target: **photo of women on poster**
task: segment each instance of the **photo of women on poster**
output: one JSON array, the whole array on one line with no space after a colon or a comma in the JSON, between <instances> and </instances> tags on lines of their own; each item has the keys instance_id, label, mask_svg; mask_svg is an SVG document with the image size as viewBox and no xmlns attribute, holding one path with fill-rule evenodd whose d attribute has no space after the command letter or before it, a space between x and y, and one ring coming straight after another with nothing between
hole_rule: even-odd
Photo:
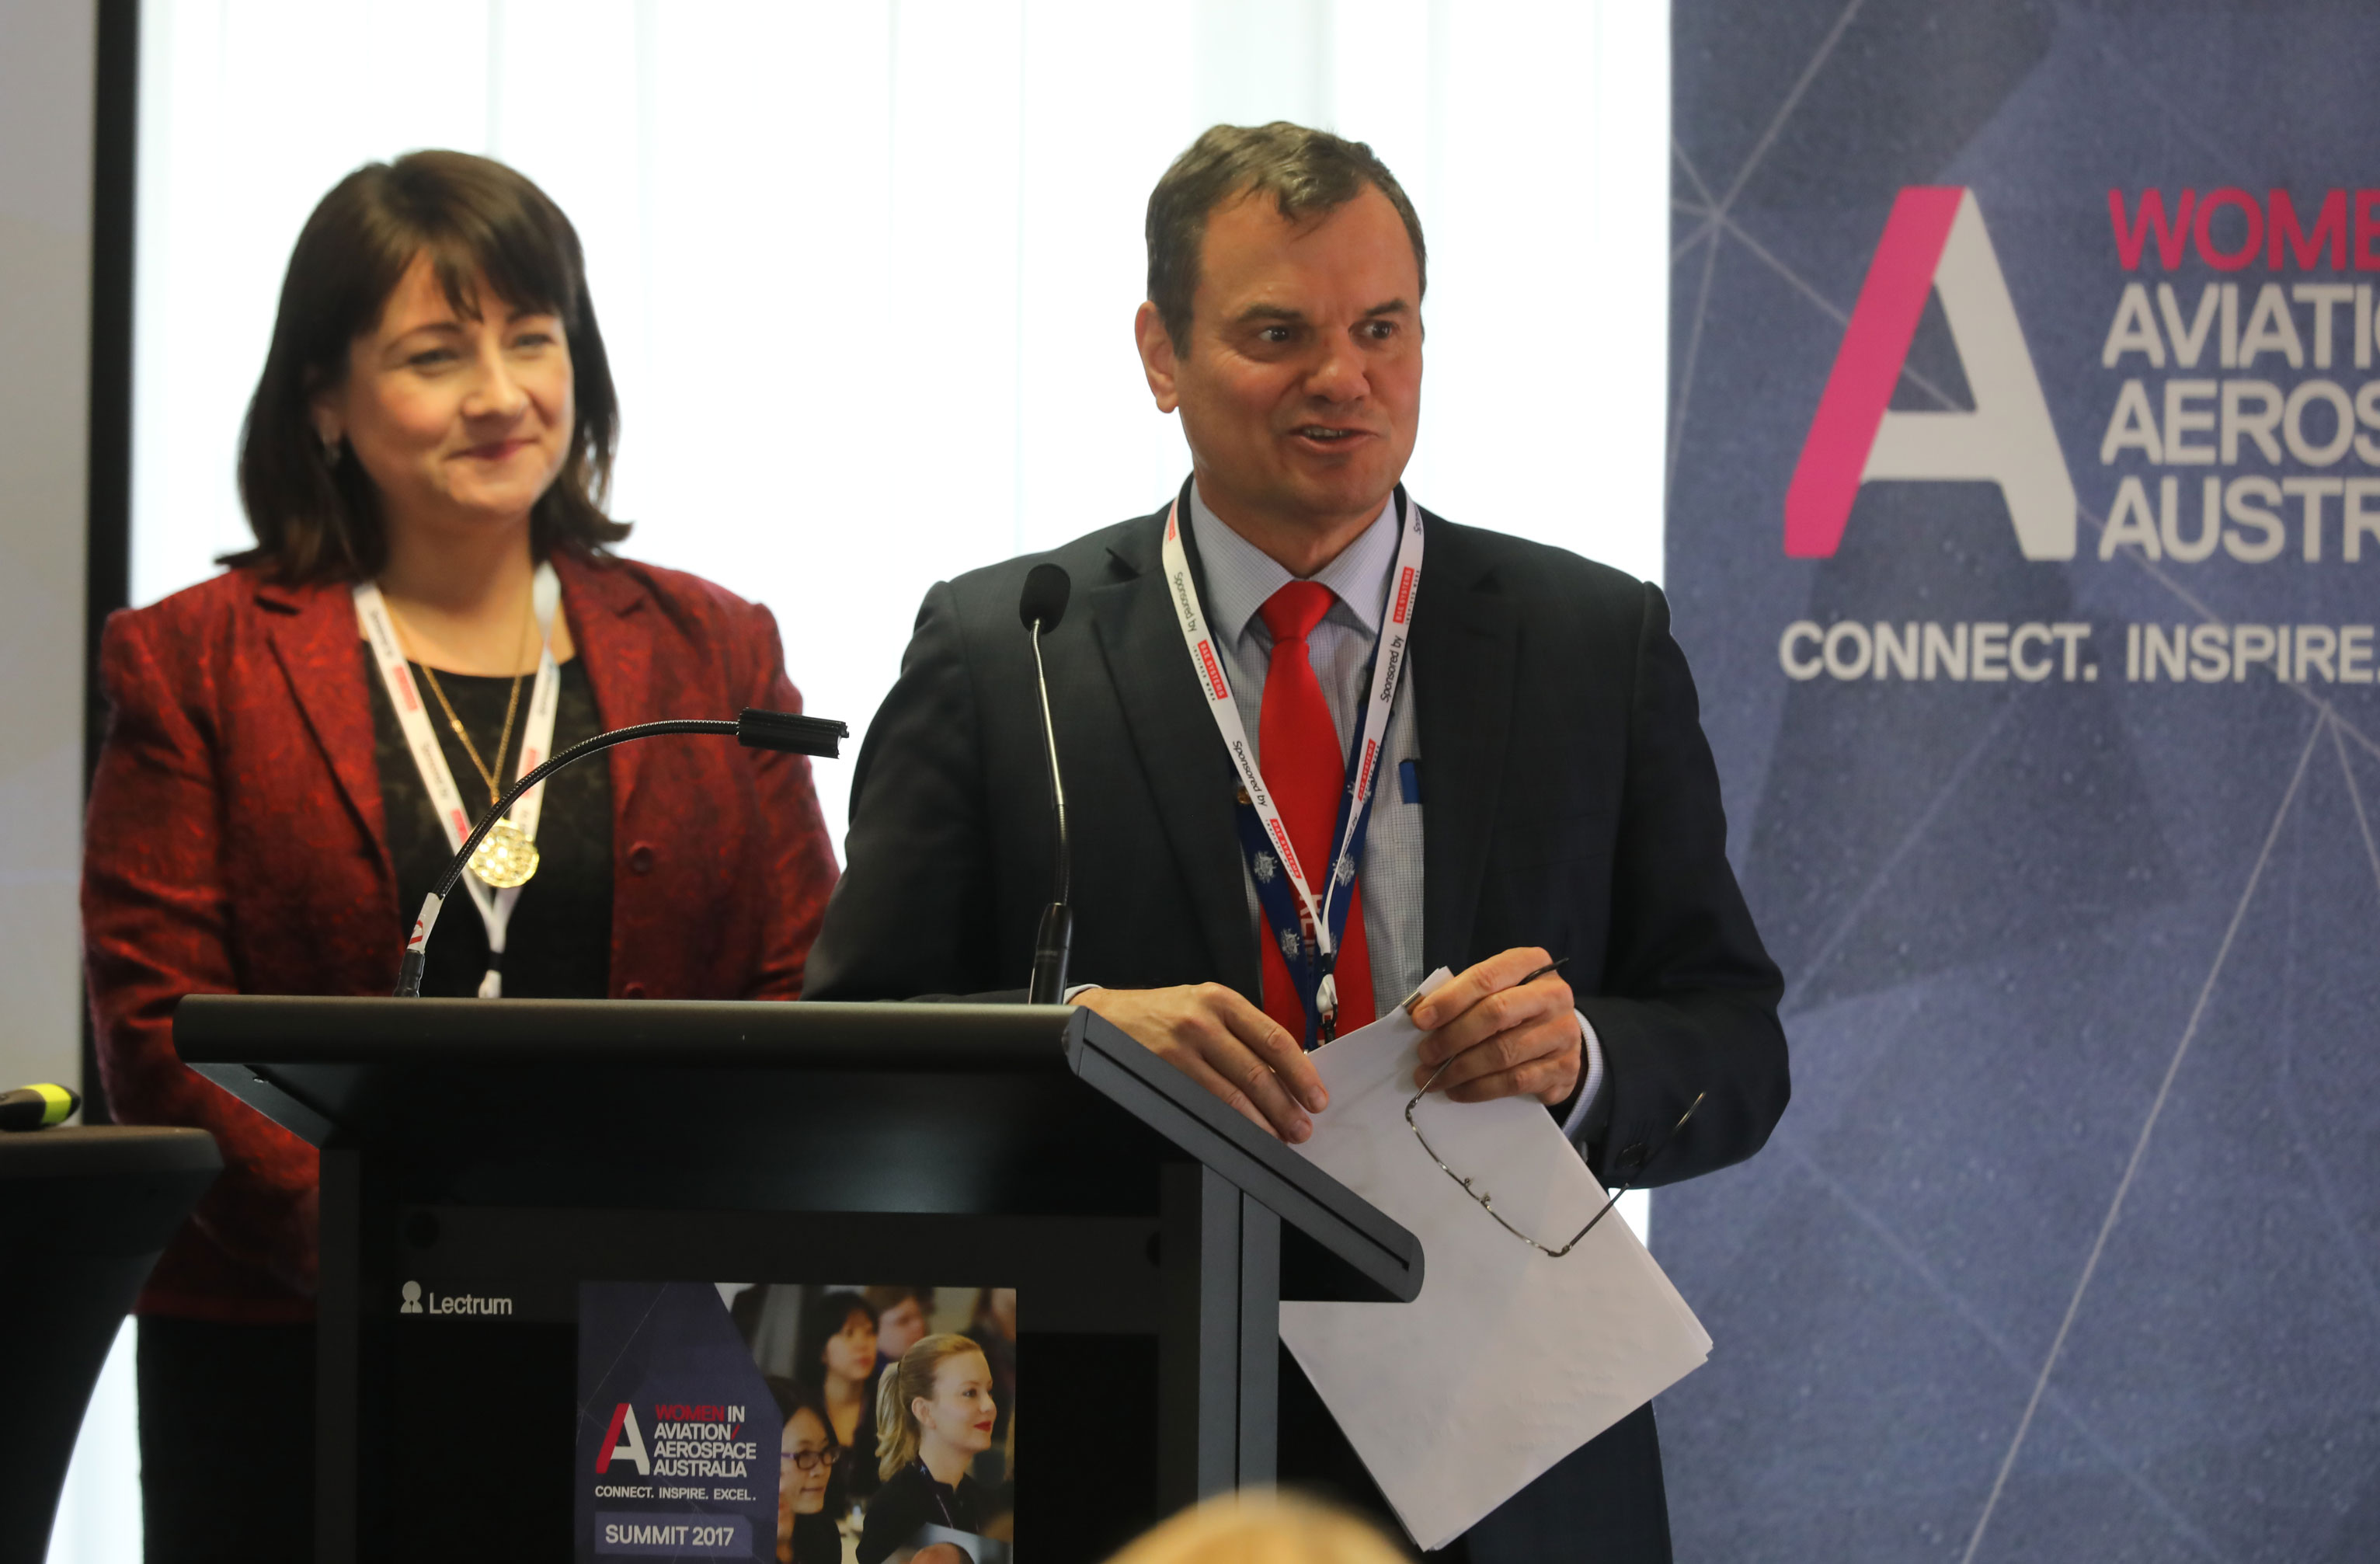
<instances>
[{"instance_id":1,"label":"photo of women on poster","mask_svg":"<svg viewBox=\"0 0 2380 1564\"><path fill-rule=\"evenodd\" d=\"M877 1422L880 1486L869 1507L856 1555L857 1564L880 1564L903 1552L929 1564L956 1564L960 1555L982 1564L1008 1554L965 1547L967 1542L986 1543L998 1496L971 1471L977 1460L992 1449L1001 1411L994 1399L994 1374L982 1346L967 1336L945 1333L922 1338L885 1374L880 1386Z\"/></svg>"},{"instance_id":2,"label":"photo of women on poster","mask_svg":"<svg viewBox=\"0 0 2380 1564\"><path fill-rule=\"evenodd\" d=\"M829 1512L829 1488L844 1451L833 1436L826 1410L816 1390L797 1381L771 1375L767 1378L783 1421L779 1468L778 1515L774 1557L783 1564L841 1564L845 1547L835 1520Z\"/></svg>"},{"instance_id":3,"label":"photo of women on poster","mask_svg":"<svg viewBox=\"0 0 2380 1564\"><path fill-rule=\"evenodd\" d=\"M719 1285L729 1315L771 1391L782 1424L775 1548L760 1553L787 1564L1014 1564L1016 1300L1014 1289L948 1286L763 1283Z\"/></svg>"},{"instance_id":4,"label":"photo of women on poster","mask_svg":"<svg viewBox=\"0 0 2380 1564\"><path fill-rule=\"evenodd\" d=\"M858 1289L811 1289L800 1311L791 1376L816 1393L843 1457L835 1469L832 1499L839 1514L852 1502L863 1503L877 1486L873 1472L873 1391L878 1362L878 1311Z\"/></svg>"}]
</instances>

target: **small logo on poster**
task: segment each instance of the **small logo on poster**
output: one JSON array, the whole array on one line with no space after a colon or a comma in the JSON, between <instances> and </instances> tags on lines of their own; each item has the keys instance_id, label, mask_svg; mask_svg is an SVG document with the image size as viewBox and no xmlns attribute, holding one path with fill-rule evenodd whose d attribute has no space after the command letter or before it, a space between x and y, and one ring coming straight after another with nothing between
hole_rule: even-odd
<instances>
[{"instance_id":1,"label":"small logo on poster","mask_svg":"<svg viewBox=\"0 0 2380 1564\"><path fill-rule=\"evenodd\" d=\"M2111 489L2100 512L2082 507L1973 189L1912 186L1897 193L1785 495L1783 553L1800 560L1836 557L1860 491L1869 482L1990 483L1999 490L2022 558L2038 563L2075 559L2078 521L2091 522L2098 561L2124 556L2156 565L2359 567L2380 537L2380 476L2336 468L2380 466L2380 381L2350 377L2380 360L2380 316L2372 285L2347 275L2380 269L2380 199L2333 188L2312 202L2276 187L2263 199L2243 189L2107 191L2119 294L2097 360L2111 392L2097 468ZM2102 677L2094 621L1979 605L1975 618L1919 617L1914 602L1884 602L1787 623L1777 642L1779 667L1791 680L2070 683ZM2223 623L2200 607L2160 623L2122 623L2124 682L2239 684L2257 673L2284 684L2372 685L2380 676L2380 628L2310 614L2314 622ZM1973 401L1965 410L1909 364L1928 297L1935 298ZM1900 410L1890 404L1904 382L1936 397L1945 410ZM2266 272L2296 271L2330 279L2286 283L2231 276L2260 262Z\"/></svg>"},{"instance_id":2,"label":"small logo on poster","mask_svg":"<svg viewBox=\"0 0 2380 1564\"><path fill-rule=\"evenodd\" d=\"M639 1474L651 1475L651 1464L632 1406L625 1401L616 1405L609 1428L600 1447L595 1471L607 1473L614 1459L623 1459L633 1463Z\"/></svg>"},{"instance_id":3,"label":"small logo on poster","mask_svg":"<svg viewBox=\"0 0 2380 1564\"><path fill-rule=\"evenodd\" d=\"M1973 190L1964 188L1911 187L1900 191L1869 268L1786 496L1784 552L1792 557L1828 557L1836 554L1860 487L1872 481L1992 482L2001 489L2022 556L2031 560L2070 560L2076 548L2077 497L2005 280ZM1974 400L1972 411L1900 411L1889 409L1930 291L1937 294Z\"/></svg>"},{"instance_id":4,"label":"small logo on poster","mask_svg":"<svg viewBox=\"0 0 2380 1564\"><path fill-rule=\"evenodd\" d=\"M422 1289L417 1281L409 1280L403 1284L400 1314L419 1314L424 1312L421 1301Z\"/></svg>"}]
</instances>

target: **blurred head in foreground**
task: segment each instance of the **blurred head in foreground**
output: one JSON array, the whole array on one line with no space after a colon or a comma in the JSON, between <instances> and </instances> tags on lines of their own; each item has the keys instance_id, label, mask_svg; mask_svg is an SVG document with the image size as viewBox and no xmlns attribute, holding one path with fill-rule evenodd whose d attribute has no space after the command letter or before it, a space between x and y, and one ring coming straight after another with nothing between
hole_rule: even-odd
<instances>
[{"instance_id":1,"label":"blurred head in foreground","mask_svg":"<svg viewBox=\"0 0 2380 1564\"><path fill-rule=\"evenodd\" d=\"M1294 1495L1254 1492L1220 1496L1178 1515L1147 1533L1111 1559L1109 1564L1404 1564L1405 1554L1367 1521L1344 1509Z\"/></svg>"}]
</instances>

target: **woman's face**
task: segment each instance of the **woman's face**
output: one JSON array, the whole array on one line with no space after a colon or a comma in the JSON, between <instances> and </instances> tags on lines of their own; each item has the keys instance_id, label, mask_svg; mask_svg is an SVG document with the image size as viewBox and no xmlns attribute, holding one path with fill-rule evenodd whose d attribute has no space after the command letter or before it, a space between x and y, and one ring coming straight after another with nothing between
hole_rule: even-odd
<instances>
[{"instance_id":1,"label":"woman's face","mask_svg":"<svg viewBox=\"0 0 2380 1564\"><path fill-rule=\"evenodd\" d=\"M847 1317L841 1330L828 1339L821 1354L826 1372L850 1381L864 1380L873 1370L876 1360L878 1337L875 1326L866 1314L854 1309Z\"/></svg>"},{"instance_id":2,"label":"woman's face","mask_svg":"<svg viewBox=\"0 0 2380 1564\"><path fill-rule=\"evenodd\" d=\"M783 1426L781 1460L781 1520L795 1514L817 1514L824 1509L832 1464L822 1457L835 1446L827 1425L811 1410L797 1408ZM809 1459L807 1470L797 1457Z\"/></svg>"},{"instance_id":3,"label":"woman's face","mask_svg":"<svg viewBox=\"0 0 2380 1564\"><path fill-rule=\"evenodd\" d=\"M989 1363L980 1353L967 1352L946 1358L937 1366L932 1399L918 1398L911 1403L922 1432L969 1456L990 1448L997 1414Z\"/></svg>"},{"instance_id":4,"label":"woman's face","mask_svg":"<svg viewBox=\"0 0 2380 1564\"><path fill-rule=\"evenodd\" d=\"M501 298L482 275L472 278L480 318L461 314L447 301L427 254L417 255L386 302L379 322L351 342L345 381L316 395L313 407L317 435L326 441L343 437L379 493L391 528L453 526L519 519L553 482L567 457L576 412L570 354L560 318L516 307Z\"/></svg>"}]
</instances>

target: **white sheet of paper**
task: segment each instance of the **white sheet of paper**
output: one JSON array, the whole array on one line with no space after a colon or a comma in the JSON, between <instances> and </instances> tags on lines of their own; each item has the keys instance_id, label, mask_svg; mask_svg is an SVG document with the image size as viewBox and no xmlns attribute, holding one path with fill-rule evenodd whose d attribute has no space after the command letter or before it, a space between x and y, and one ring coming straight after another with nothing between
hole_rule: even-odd
<instances>
[{"instance_id":1,"label":"white sheet of paper","mask_svg":"<svg viewBox=\"0 0 2380 1564\"><path fill-rule=\"evenodd\" d=\"M1551 1259L1505 1230L1425 1152L1404 1119L1422 1033L1402 1008L1312 1056L1331 1099L1300 1152L1415 1234L1425 1247L1424 1289L1412 1304L1283 1302L1280 1332L1417 1545L1442 1547L1572 1451L1703 1363L1712 1344L1690 1309L1616 1212L1564 1259ZM1463 1106L1434 1094L1415 1112L1439 1157L1492 1195L1498 1213L1553 1248L1566 1242L1609 1198L1542 1105L1524 1098ZM1441 968L1424 989L1447 980Z\"/></svg>"}]
</instances>

